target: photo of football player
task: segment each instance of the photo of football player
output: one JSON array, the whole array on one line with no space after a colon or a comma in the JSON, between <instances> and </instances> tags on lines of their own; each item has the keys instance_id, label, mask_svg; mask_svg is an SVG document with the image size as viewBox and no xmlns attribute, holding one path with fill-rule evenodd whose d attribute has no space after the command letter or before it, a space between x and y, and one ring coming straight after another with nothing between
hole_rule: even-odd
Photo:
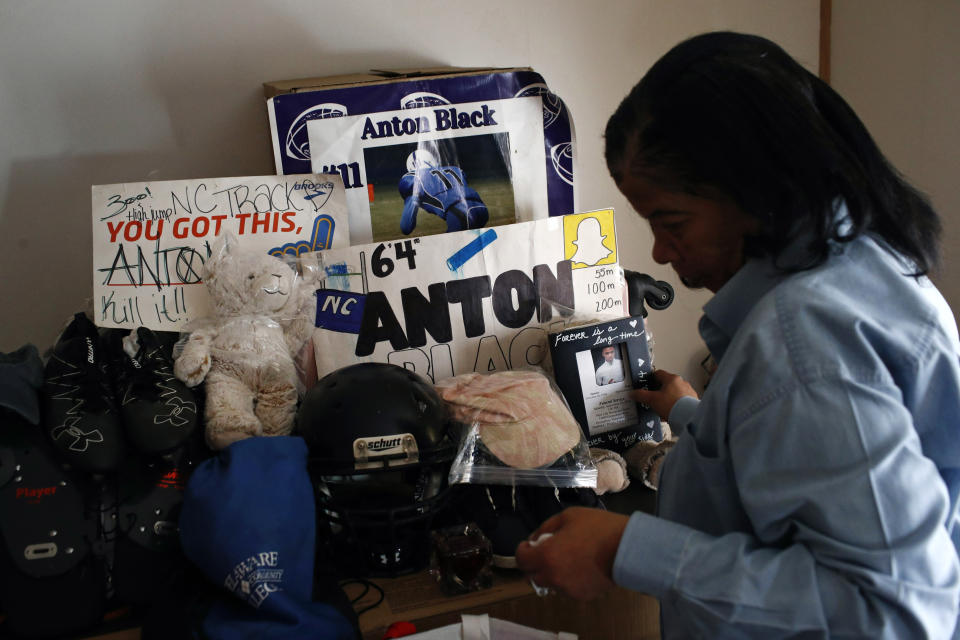
<instances>
[{"instance_id":1,"label":"photo of football player","mask_svg":"<svg viewBox=\"0 0 960 640\"><path fill-rule=\"evenodd\" d=\"M367 181L372 239L377 242L405 238L412 238L454 231L486 228L517 222L510 165L511 149L509 133L500 133L460 136L449 138L423 138L398 144L378 144L364 148L363 166Z\"/></svg>"},{"instance_id":2,"label":"photo of football player","mask_svg":"<svg viewBox=\"0 0 960 640\"><path fill-rule=\"evenodd\" d=\"M489 217L488 209L477 192L467 184L466 176L460 167L452 165L440 165L428 149L418 149L409 154L406 163L407 172L400 179L398 189L404 203L400 224L400 232L407 236L415 229L419 209L437 216L446 222L446 231L453 231L485 227Z\"/></svg>"}]
</instances>

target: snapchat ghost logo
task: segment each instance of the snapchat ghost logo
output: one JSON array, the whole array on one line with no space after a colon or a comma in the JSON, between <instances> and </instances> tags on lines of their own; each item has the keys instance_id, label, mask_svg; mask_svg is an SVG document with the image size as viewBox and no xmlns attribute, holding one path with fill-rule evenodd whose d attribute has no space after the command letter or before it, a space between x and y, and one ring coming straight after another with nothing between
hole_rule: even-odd
<instances>
[{"instance_id":1,"label":"snapchat ghost logo","mask_svg":"<svg viewBox=\"0 0 960 640\"><path fill-rule=\"evenodd\" d=\"M594 265L608 257L613 252L603 244L607 236L602 231L600 222L596 218L588 217L581 220L577 228L577 238L571 242L577 247L575 254L571 257L573 261L583 263L589 266Z\"/></svg>"},{"instance_id":2,"label":"snapchat ghost logo","mask_svg":"<svg viewBox=\"0 0 960 640\"><path fill-rule=\"evenodd\" d=\"M572 269L588 269L604 265L616 265L618 260L617 249L617 241L613 209L607 209L562 216L564 252L564 260L570 260Z\"/></svg>"}]
</instances>

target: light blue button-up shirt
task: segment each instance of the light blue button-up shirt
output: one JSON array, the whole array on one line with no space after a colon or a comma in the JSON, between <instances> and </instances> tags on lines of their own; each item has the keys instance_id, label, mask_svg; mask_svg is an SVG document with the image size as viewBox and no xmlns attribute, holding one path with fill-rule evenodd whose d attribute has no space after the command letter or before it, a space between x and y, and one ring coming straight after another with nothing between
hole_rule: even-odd
<instances>
[{"instance_id":1,"label":"light blue button-up shirt","mask_svg":"<svg viewBox=\"0 0 960 640\"><path fill-rule=\"evenodd\" d=\"M904 276L909 269L873 238L861 235L815 269L788 275L775 271L768 260L751 260L705 305L699 331L719 365L700 401L687 397L676 404L668 420L680 437L662 468L657 516L633 513L617 552L613 575L618 584L659 597L664 638L776 638L780 637L949 638L957 621L960 584L958 497L960 490L960 350L956 322L944 299L927 279Z\"/></svg>"}]
</instances>

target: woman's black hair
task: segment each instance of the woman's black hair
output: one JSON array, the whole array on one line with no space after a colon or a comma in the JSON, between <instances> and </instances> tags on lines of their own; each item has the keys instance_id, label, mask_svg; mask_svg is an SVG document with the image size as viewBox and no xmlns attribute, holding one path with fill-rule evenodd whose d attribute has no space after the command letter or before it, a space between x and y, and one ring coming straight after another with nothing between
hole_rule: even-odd
<instances>
[{"instance_id":1,"label":"woman's black hair","mask_svg":"<svg viewBox=\"0 0 960 640\"><path fill-rule=\"evenodd\" d=\"M749 253L780 256L802 222L813 231L812 259L804 264L778 265L788 271L808 268L824 262L831 250L830 241L846 242L865 232L872 233L911 262L916 276L936 268L940 220L925 197L909 184L885 158L854 111L829 85L812 75L775 43L757 36L726 32L699 35L679 44L660 59L626 97L608 121L605 134L607 166L618 183L621 170L642 175L665 188L701 195L721 193L762 223L759 236L749 239ZM833 213L840 198L847 204L851 225L841 225Z\"/></svg>"}]
</instances>

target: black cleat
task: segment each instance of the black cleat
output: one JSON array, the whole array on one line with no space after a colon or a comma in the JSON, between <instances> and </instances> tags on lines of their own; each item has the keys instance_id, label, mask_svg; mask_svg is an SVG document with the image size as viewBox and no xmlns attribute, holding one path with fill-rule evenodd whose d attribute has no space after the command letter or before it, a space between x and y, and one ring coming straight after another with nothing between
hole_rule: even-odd
<instances>
[{"instance_id":1,"label":"black cleat","mask_svg":"<svg viewBox=\"0 0 960 640\"><path fill-rule=\"evenodd\" d=\"M165 454L176 450L189 438L199 424L197 400L193 391L174 375L171 353L173 345L146 327L140 327L133 332L113 330L108 337L115 391L120 407L124 431L130 445L141 453L152 456Z\"/></svg>"},{"instance_id":2,"label":"black cleat","mask_svg":"<svg viewBox=\"0 0 960 640\"><path fill-rule=\"evenodd\" d=\"M82 313L77 313L58 340L44 371L42 425L62 460L83 471L101 473L115 470L124 455L125 449L119 416L103 356L98 328Z\"/></svg>"}]
</instances>

